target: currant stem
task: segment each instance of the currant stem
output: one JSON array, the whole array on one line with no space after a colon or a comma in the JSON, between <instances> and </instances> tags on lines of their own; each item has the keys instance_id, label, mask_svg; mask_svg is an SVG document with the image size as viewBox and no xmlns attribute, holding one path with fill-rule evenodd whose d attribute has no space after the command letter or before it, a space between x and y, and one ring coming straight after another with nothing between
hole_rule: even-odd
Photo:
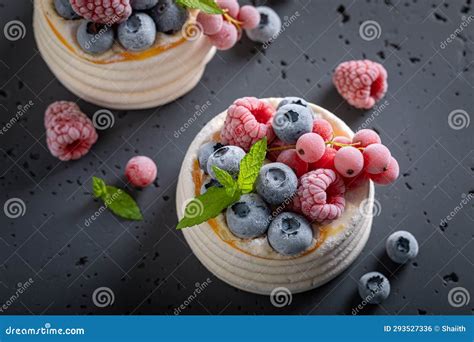
<instances>
[{"instance_id":1,"label":"currant stem","mask_svg":"<svg viewBox=\"0 0 474 342\"><path fill-rule=\"evenodd\" d=\"M332 140L330 141L325 142L326 145L332 145L340 147L355 146L359 145L361 143L360 142L349 144L342 143L333 141ZM285 150L292 149L296 148L296 145L284 145L286 146L282 146L270 148L267 149L267 152L281 151ZM358 147L356 148L362 151L365 149L362 147Z\"/></svg>"},{"instance_id":2,"label":"currant stem","mask_svg":"<svg viewBox=\"0 0 474 342\"><path fill-rule=\"evenodd\" d=\"M243 23L243 22L240 21L234 18L228 14L229 9L223 9L223 16L225 19L227 21L235 26L236 26L236 28L240 30Z\"/></svg>"}]
</instances>

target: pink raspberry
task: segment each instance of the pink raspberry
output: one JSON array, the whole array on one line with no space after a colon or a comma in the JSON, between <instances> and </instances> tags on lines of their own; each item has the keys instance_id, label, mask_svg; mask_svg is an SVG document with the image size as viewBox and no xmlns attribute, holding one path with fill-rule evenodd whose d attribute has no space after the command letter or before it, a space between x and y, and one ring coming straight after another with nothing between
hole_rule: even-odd
<instances>
[{"instance_id":1,"label":"pink raspberry","mask_svg":"<svg viewBox=\"0 0 474 342\"><path fill-rule=\"evenodd\" d=\"M221 132L221 139L223 144L228 144L238 146L248 151L254 143L266 136L269 144L275 136L271 124L271 120L274 114L275 110L272 106L265 102L254 97L244 97L235 101L227 110L227 116Z\"/></svg>"},{"instance_id":2,"label":"pink raspberry","mask_svg":"<svg viewBox=\"0 0 474 342\"><path fill-rule=\"evenodd\" d=\"M156 165L153 160L148 157L144 156L135 156L129 160L126 166L125 171L125 175L129 182L135 186L140 187L145 187L151 184L156 179L157 173L157 169Z\"/></svg>"},{"instance_id":3,"label":"pink raspberry","mask_svg":"<svg viewBox=\"0 0 474 342\"><path fill-rule=\"evenodd\" d=\"M368 60L355 60L341 63L336 69L333 76L333 81L339 93L348 103L357 108L370 109L379 100L385 95L387 88L387 73L385 69L381 64Z\"/></svg>"},{"instance_id":4,"label":"pink raspberry","mask_svg":"<svg viewBox=\"0 0 474 342\"><path fill-rule=\"evenodd\" d=\"M64 161L79 159L88 152L92 145L96 142L98 137L95 128L90 120L85 114L81 112L79 108L75 103L62 101L58 101L50 105L47 109L45 115L46 138L48 147L52 155Z\"/></svg>"},{"instance_id":5,"label":"pink raspberry","mask_svg":"<svg viewBox=\"0 0 474 342\"><path fill-rule=\"evenodd\" d=\"M123 22L128 19L132 12L132 8L130 4L130 0L70 0L73 9L76 13L85 18L94 22L104 24L111 24Z\"/></svg>"},{"instance_id":6,"label":"pink raspberry","mask_svg":"<svg viewBox=\"0 0 474 342\"><path fill-rule=\"evenodd\" d=\"M329 169L318 169L307 173L300 178L300 184L297 191L297 195L301 204L301 210L305 216L314 221L320 222L337 219L343 213L345 206L345 187L343 179L335 172Z\"/></svg>"}]
</instances>

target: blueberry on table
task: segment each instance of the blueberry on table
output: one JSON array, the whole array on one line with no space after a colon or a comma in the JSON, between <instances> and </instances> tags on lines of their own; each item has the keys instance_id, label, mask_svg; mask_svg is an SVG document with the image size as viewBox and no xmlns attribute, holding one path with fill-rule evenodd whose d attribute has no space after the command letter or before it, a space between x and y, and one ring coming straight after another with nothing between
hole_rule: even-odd
<instances>
[{"instance_id":1,"label":"blueberry on table","mask_svg":"<svg viewBox=\"0 0 474 342\"><path fill-rule=\"evenodd\" d=\"M279 205L286 201L289 203L292 201L292 197L296 191L298 182L295 172L288 166L279 162L265 164L259 171L256 183L256 190L268 204Z\"/></svg>"},{"instance_id":2,"label":"blueberry on table","mask_svg":"<svg viewBox=\"0 0 474 342\"><path fill-rule=\"evenodd\" d=\"M382 274L378 272L370 272L363 275L359 280L358 289L360 297L365 301L371 304L379 304L385 300L389 296L390 292L390 284L387 278Z\"/></svg>"},{"instance_id":3,"label":"blueberry on table","mask_svg":"<svg viewBox=\"0 0 474 342\"><path fill-rule=\"evenodd\" d=\"M410 233L406 231L397 231L389 236L386 242L386 249L387 253L391 260L397 263L402 264L416 257L418 253L419 249L418 243L415 237Z\"/></svg>"},{"instance_id":4,"label":"blueberry on table","mask_svg":"<svg viewBox=\"0 0 474 342\"><path fill-rule=\"evenodd\" d=\"M303 216L290 212L283 212L273 219L267 233L269 243L274 250L283 255L295 255L301 253L311 246L313 239L313 231L311 225Z\"/></svg>"},{"instance_id":5,"label":"blueberry on table","mask_svg":"<svg viewBox=\"0 0 474 342\"><path fill-rule=\"evenodd\" d=\"M272 9L265 6L261 6L256 8L260 14L260 21L258 25L253 29L246 29L246 33L249 39L253 41L261 43L270 42L278 37L282 25L281 20L277 13Z\"/></svg>"},{"instance_id":6,"label":"blueberry on table","mask_svg":"<svg viewBox=\"0 0 474 342\"><path fill-rule=\"evenodd\" d=\"M272 126L275 133L279 139L288 144L295 144L299 137L306 133L312 132L313 124L313 114L310 108L295 104L286 104L278 109L272 121Z\"/></svg>"},{"instance_id":7,"label":"blueberry on table","mask_svg":"<svg viewBox=\"0 0 474 342\"><path fill-rule=\"evenodd\" d=\"M238 237L246 239L259 237L266 232L270 223L271 213L270 209L266 203L262 199L259 195L252 193L242 195L239 200L227 208L226 213L226 218L227 224L231 232Z\"/></svg>"}]
</instances>

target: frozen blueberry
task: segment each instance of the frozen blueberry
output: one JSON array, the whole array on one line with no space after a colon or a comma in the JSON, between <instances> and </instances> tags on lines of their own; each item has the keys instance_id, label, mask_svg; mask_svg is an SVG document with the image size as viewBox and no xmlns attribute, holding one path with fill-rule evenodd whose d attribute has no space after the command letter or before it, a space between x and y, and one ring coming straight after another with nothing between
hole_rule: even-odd
<instances>
[{"instance_id":1,"label":"frozen blueberry","mask_svg":"<svg viewBox=\"0 0 474 342\"><path fill-rule=\"evenodd\" d=\"M259 24L256 28L252 29L246 29L247 36L250 40L261 43L270 42L278 37L282 25L281 20L277 13L272 9L265 6L261 6L256 8L260 14L261 18Z\"/></svg>"},{"instance_id":2,"label":"frozen blueberry","mask_svg":"<svg viewBox=\"0 0 474 342\"><path fill-rule=\"evenodd\" d=\"M314 118L311 109L297 104L286 104L278 109L272 122L272 126L275 133L279 139L288 144L295 144L299 137L304 134L312 131Z\"/></svg>"},{"instance_id":3,"label":"frozen blueberry","mask_svg":"<svg viewBox=\"0 0 474 342\"><path fill-rule=\"evenodd\" d=\"M273 219L267 233L269 243L274 250L281 254L288 255L293 255L301 253L311 246L313 239L313 231L311 225L303 216L290 212L283 212Z\"/></svg>"},{"instance_id":4,"label":"frozen blueberry","mask_svg":"<svg viewBox=\"0 0 474 342\"><path fill-rule=\"evenodd\" d=\"M54 2L55 8L58 14L65 19L71 20L80 18L80 17L73 9L71 5L70 0L54 0Z\"/></svg>"},{"instance_id":5,"label":"frozen blueberry","mask_svg":"<svg viewBox=\"0 0 474 342\"><path fill-rule=\"evenodd\" d=\"M277 162L264 165L259 172L256 183L256 190L268 204L278 205L286 201L291 202L292 197L296 191L297 187L297 177L292 169L283 163Z\"/></svg>"},{"instance_id":6,"label":"frozen blueberry","mask_svg":"<svg viewBox=\"0 0 474 342\"><path fill-rule=\"evenodd\" d=\"M301 98L297 97L284 97L286 98L282 99L278 105L277 109L278 109L283 106L288 104L292 104L299 105L303 107L308 107L308 105L307 101Z\"/></svg>"},{"instance_id":7,"label":"frozen blueberry","mask_svg":"<svg viewBox=\"0 0 474 342\"><path fill-rule=\"evenodd\" d=\"M207 164L209 156L213 153L220 148L224 146L220 143L212 141L206 143L202 145L201 146L198 151L198 159L200 168L206 173L207 173Z\"/></svg>"},{"instance_id":8,"label":"frozen blueberry","mask_svg":"<svg viewBox=\"0 0 474 342\"><path fill-rule=\"evenodd\" d=\"M131 7L135 10L147 10L157 5L158 1L159 0L131 0L130 3Z\"/></svg>"},{"instance_id":9,"label":"frozen blueberry","mask_svg":"<svg viewBox=\"0 0 474 342\"><path fill-rule=\"evenodd\" d=\"M144 13L138 12L133 14L124 22L119 25L118 30L118 38L122 46L126 49L132 51L140 51L148 48L153 45L156 35L156 29L155 24L151 17Z\"/></svg>"},{"instance_id":10,"label":"frozen blueberry","mask_svg":"<svg viewBox=\"0 0 474 342\"><path fill-rule=\"evenodd\" d=\"M266 232L270 223L271 211L267 204L257 194L251 193L242 195L239 200L227 208L226 215L227 224L232 233L238 237L246 239L259 237Z\"/></svg>"},{"instance_id":11,"label":"frozen blueberry","mask_svg":"<svg viewBox=\"0 0 474 342\"><path fill-rule=\"evenodd\" d=\"M359 280L358 289L360 297L365 301L371 304L379 304L385 300L389 296L390 292L390 284L387 278L382 274L378 272L370 272L363 275Z\"/></svg>"},{"instance_id":12,"label":"frozen blueberry","mask_svg":"<svg viewBox=\"0 0 474 342\"><path fill-rule=\"evenodd\" d=\"M188 12L184 7L177 5L175 1L171 0L158 0L157 4L150 11L151 16L155 22L157 31L165 33L174 33L180 30L186 21L188 17Z\"/></svg>"},{"instance_id":13,"label":"frozen blueberry","mask_svg":"<svg viewBox=\"0 0 474 342\"><path fill-rule=\"evenodd\" d=\"M84 20L79 26L77 32L77 39L78 43L82 49L86 52L90 54L100 54L110 49L114 42L114 33L112 27L105 25L103 25Z\"/></svg>"},{"instance_id":14,"label":"frozen blueberry","mask_svg":"<svg viewBox=\"0 0 474 342\"><path fill-rule=\"evenodd\" d=\"M245 155L245 151L241 148L236 146L225 146L220 148L211 154L208 159L207 166L207 171L210 176L215 179L215 175L212 167L216 166L225 171L236 177L240 169L240 162Z\"/></svg>"},{"instance_id":15,"label":"frozen blueberry","mask_svg":"<svg viewBox=\"0 0 474 342\"><path fill-rule=\"evenodd\" d=\"M418 253L419 248L418 243L415 237L410 233L406 231L397 231L389 236L386 242L386 249L387 253L391 260L397 263L402 264L416 257Z\"/></svg>"},{"instance_id":16,"label":"frozen blueberry","mask_svg":"<svg viewBox=\"0 0 474 342\"><path fill-rule=\"evenodd\" d=\"M222 187L222 186L217 180L210 178L203 182L203 183L200 190L200 194L202 194L206 193L208 189L214 186L217 187Z\"/></svg>"}]
</instances>

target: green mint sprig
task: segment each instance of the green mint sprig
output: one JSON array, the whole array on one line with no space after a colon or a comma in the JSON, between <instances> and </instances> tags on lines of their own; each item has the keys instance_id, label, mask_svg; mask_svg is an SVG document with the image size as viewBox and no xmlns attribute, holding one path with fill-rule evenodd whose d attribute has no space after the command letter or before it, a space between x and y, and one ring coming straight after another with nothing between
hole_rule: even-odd
<instances>
[{"instance_id":1,"label":"green mint sprig","mask_svg":"<svg viewBox=\"0 0 474 342\"><path fill-rule=\"evenodd\" d=\"M127 193L123 190L119 188L107 185L106 184L103 179L97 177L93 177L93 193L94 197L102 199L105 206L118 216L130 220L142 220L143 217L139 208L135 200Z\"/></svg>"},{"instance_id":2,"label":"green mint sprig","mask_svg":"<svg viewBox=\"0 0 474 342\"><path fill-rule=\"evenodd\" d=\"M197 225L217 216L227 207L238 200L242 194L249 193L253 191L256 179L265 159L267 148L267 139L263 138L255 143L241 161L239 174L236 180L226 171L214 166L213 168L216 178L223 187L211 187L203 194L191 200L187 205L184 211L184 216L177 225L177 229L181 229Z\"/></svg>"},{"instance_id":3,"label":"green mint sprig","mask_svg":"<svg viewBox=\"0 0 474 342\"><path fill-rule=\"evenodd\" d=\"M224 12L218 5L214 0L176 0L176 3L182 6L187 8L198 9L208 14L223 14Z\"/></svg>"}]
</instances>

